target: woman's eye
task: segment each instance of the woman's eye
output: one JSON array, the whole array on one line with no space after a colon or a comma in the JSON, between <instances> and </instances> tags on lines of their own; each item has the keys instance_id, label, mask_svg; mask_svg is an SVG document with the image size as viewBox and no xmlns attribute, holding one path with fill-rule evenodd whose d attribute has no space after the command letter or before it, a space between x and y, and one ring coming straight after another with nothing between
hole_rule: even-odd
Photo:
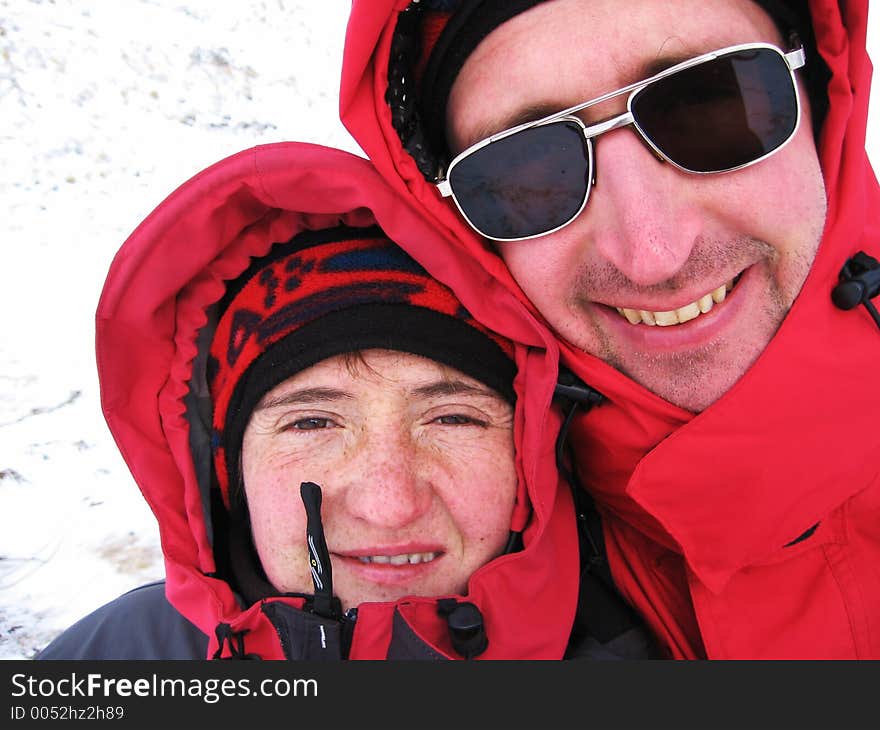
<instances>
[{"instance_id":1,"label":"woman's eye","mask_svg":"<svg viewBox=\"0 0 880 730\"><path fill-rule=\"evenodd\" d=\"M314 430L325 429L331 426L332 422L327 418L313 417L296 420L287 426L288 429L299 430Z\"/></svg>"},{"instance_id":2,"label":"woman's eye","mask_svg":"<svg viewBox=\"0 0 880 730\"><path fill-rule=\"evenodd\" d=\"M471 418L458 414L452 414L450 415L444 415L435 419L435 422L445 425L484 425L483 423Z\"/></svg>"}]
</instances>

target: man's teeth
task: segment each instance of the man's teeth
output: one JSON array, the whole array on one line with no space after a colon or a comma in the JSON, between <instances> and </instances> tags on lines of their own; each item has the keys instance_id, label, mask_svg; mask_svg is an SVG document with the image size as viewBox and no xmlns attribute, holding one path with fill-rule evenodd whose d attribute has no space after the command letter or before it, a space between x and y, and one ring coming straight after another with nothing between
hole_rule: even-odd
<instances>
[{"instance_id":1,"label":"man's teeth","mask_svg":"<svg viewBox=\"0 0 880 730\"><path fill-rule=\"evenodd\" d=\"M362 556L358 558L359 561L366 564L372 563L397 565L427 563L433 561L438 555L438 553L432 552L419 553L392 555Z\"/></svg>"},{"instance_id":2,"label":"man's teeth","mask_svg":"<svg viewBox=\"0 0 880 730\"><path fill-rule=\"evenodd\" d=\"M732 280L703 296L696 301L674 310L657 312L618 307L617 311L632 324L645 324L651 326L667 326L681 324L696 318L702 314L708 313L714 305L723 302L727 293L733 288L734 282Z\"/></svg>"}]
</instances>

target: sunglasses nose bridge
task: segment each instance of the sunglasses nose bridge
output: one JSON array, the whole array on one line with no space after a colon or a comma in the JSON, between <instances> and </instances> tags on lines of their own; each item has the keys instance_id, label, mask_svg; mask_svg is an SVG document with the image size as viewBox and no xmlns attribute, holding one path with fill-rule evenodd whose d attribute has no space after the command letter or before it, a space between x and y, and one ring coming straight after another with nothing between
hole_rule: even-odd
<instances>
[{"instance_id":1,"label":"sunglasses nose bridge","mask_svg":"<svg viewBox=\"0 0 880 730\"><path fill-rule=\"evenodd\" d=\"M578 120L582 127L582 131L591 159L591 176L590 185L595 187L597 176L595 154L593 151L593 140L604 133L616 130L631 125L639 138L644 137L635 122L634 117L631 111L627 111L618 115L605 120L588 125Z\"/></svg>"},{"instance_id":2,"label":"sunglasses nose bridge","mask_svg":"<svg viewBox=\"0 0 880 730\"><path fill-rule=\"evenodd\" d=\"M583 134L586 140L591 140L607 132L612 131L630 125L634 124L634 118L631 112L628 111L606 120L592 124L583 124Z\"/></svg>"},{"instance_id":3,"label":"sunglasses nose bridge","mask_svg":"<svg viewBox=\"0 0 880 730\"><path fill-rule=\"evenodd\" d=\"M583 125L583 133L588 145L592 144L592 140L605 133L627 126L632 126L637 136L656 159L660 162L667 162L666 158L658 150L635 121L632 111L628 110L622 114L595 124ZM593 181L595 185L595 161L594 163Z\"/></svg>"}]
</instances>

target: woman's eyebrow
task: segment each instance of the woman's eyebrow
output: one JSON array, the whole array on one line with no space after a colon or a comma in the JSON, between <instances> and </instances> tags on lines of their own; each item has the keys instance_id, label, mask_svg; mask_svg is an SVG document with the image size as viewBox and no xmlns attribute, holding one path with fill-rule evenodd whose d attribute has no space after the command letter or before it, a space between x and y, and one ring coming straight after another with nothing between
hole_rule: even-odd
<instances>
[{"instance_id":1,"label":"woman's eyebrow","mask_svg":"<svg viewBox=\"0 0 880 730\"><path fill-rule=\"evenodd\" d=\"M350 393L339 389L324 387L313 387L284 392L276 396L264 399L256 406L255 411L261 411L284 406L307 404L335 401L346 399L351 400L354 396Z\"/></svg>"},{"instance_id":2,"label":"woman's eyebrow","mask_svg":"<svg viewBox=\"0 0 880 730\"><path fill-rule=\"evenodd\" d=\"M472 384L457 380L439 380L434 382L419 386L415 388L411 391L413 395L424 397L431 397L453 395L475 395L485 397L500 398L501 396L489 387Z\"/></svg>"}]
</instances>

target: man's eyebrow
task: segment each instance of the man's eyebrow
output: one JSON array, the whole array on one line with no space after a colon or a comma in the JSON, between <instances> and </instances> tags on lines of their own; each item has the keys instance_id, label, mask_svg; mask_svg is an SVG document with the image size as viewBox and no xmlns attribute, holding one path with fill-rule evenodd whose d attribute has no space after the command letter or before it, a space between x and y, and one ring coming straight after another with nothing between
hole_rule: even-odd
<instances>
[{"instance_id":1,"label":"man's eyebrow","mask_svg":"<svg viewBox=\"0 0 880 730\"><path fill-rule=\"evenodd\" d=\"M500 398L501 396L495 391L487 386L481 386L457 380L440 380L414 388L411 392L415 395L423 397L430 397L452 395L476 395L486 397Z\"/></svg>"},{"instance_id":2,"label":"man's eyebrow","mask_svg":"<svg viewBox=\"0 0 880 730\"><path fill-rule=\"evenodd\" d=\"M582 99L572 103L558 103L545 102L534 104L515 110L512 114L492 120L476 128L469 136L459 152L494 135L522 124L544 118L591 99ZM631 79L622 82L617 88L623 88L631 84L645 80L682 62L700 55L700 51L692 53L680 53L657 56L639 65ZM595 99L616 89L608 89L595 95Z\"/></svg>"},{"instance_id":3,"label":"man's eyebrow","mask_svg":"<svg viewBox=\"0 0 880 730\"><path fill-rule=\"evenodd\" d=\"M549 116L565 108L566 107L547 102L527 106L516 110L510 115L494 119L476 128L468 138L462 150L471 146L498 133L519 125Z\"/></svg>"},{"instance_id":4,"label":"man's eyebrow","mask_svg":"<svg viewBox=\"0 0 880 730\"><path fill-rule=\"evenodd\" d=\"M694 52L690 53L681 53L661 55L643 63L637 69L637 73L630 83L638 82L649 78L678 64L701 55L701 52Z\"/></svg>"},{"instance_id":5,"label":"man's eyebrow","mask_svg":"<svg viewBox=\"0 0 880 730\"><path fill-rule=\"evenodd\" d=\"M275 397L265 398L255 407L254 411L261 411L284 406L309 404L334 401L353 398L352 394L338 389L323 387L313 387L284 392Z\"/></svg>"}]
</instances>

